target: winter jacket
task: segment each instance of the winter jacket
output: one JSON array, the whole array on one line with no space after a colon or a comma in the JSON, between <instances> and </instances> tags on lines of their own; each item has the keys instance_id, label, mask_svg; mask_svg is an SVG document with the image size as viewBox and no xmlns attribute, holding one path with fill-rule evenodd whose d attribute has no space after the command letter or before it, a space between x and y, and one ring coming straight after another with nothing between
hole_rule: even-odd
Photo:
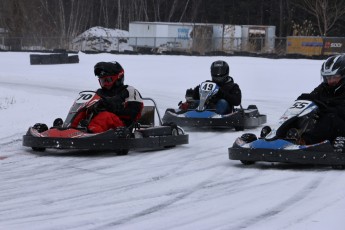
<instances>
[{"instance_id":1,"label":"winter jacket","mask_svg":"<svg viewBox=\"0 0 345 230\"><path fill-rule=\"evenodd\" d=\"M102 98L94 106L87 110L81 111L74 119L71 125L72 128L77 128L82 120L89 120L91 115L91 119L87 125L87 130L92 133L97 133L104 132L110 129L115 129L119 127L129 126L130 125L141 117L141 112L143 108L143 103L141 97L139 93L134 87L125 85L120 87L109 89L111 90L102 89L98 89L96 93Z\"/></svg>"},{"instance_id":2,"label":"winter jacket","mask_svg":"<svg viewBox=\"0 0 345 230\"><path fill-rule=\"evenodd\" d=\"M125 85L118 87L114 87L108 90L101 88L97 90L97 94L101 96L100 104L99 106L109 112L116 114L127 126L138 120L140 118L143 107L143 103L139 92L132 86Z\"/></svg>"},{"instance_id":3,"label":"winter jacket","mask_svg":"<svg viewBox=\"0 0 345 230\"><path fill-rule=\"evenodd\" d=\"M334 87L330 86L326 83L322 83L317 87L309 94L302 94L297 99L304 100L302 99L314 101L318 105L319 109L319 113L315 118L316 122L313 127L309 130L302 134L302 138L306 144L311 144L318 143L325 140L328 140L332 143L337 137L341 136L345 136L345 79L343 79L338 85Z\"/></svg>"},{"instance_id":4,"label":"winter jacket","mask_svg":"<svg viewBox=\"0 0 345 230\"><path fill-rule=\"evenodd\" d=\"M342 79L338 85L333 87L328 85L327 83L322 83L314 89L311 93L307 94L302 94L297 98L300 99L304 99L308 100L315 101L315 103L318 103L318 101L324 104L325 106L321 105L319 106L321 111L326 112L336 112L340 117L341 118L345 120L345 79Z\"/></svg>"},{"instance_id":5,"label":"winter jacket","mask_svg":"<svg viewBox=\"0 0 345 230\"><path fill-rule=\"evenodd\" d=\"M241 99L242 97L240 88L238 84L234 83L233 78L229 76L229 80L224 83L225 84L219 85L219 89L218 93L211 98L210 101L211 104L216 104L220 99L224 99L228 102L230 106L237 106L241 104ZM193 89L193 96L192 96L194 100L199 100L199 91L200 85L199 85Z\"/></svg>"}]
</instances>

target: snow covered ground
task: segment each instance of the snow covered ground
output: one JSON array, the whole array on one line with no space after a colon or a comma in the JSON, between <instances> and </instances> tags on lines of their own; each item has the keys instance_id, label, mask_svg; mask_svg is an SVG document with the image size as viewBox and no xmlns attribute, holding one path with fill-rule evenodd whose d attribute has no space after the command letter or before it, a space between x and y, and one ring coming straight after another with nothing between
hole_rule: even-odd
<instances>
[{"instance_id":1,"label":"snow covered ground","mask_svg":"<svg viewBox=\"0 0 345 230\"><path fill-rule=\"evenodd\" d=\"M267 114L269 124L273 124L301 92L309 92L320 83L319 71L322 61L310 60L279 60L244 57L201 57L92 54L79 54L80 64L30 66L29 53L1 52L0 57L1 63L0 82L0 229L81 229L190 229L207 230L270 229L316 230L325 229L344 230L345 184L345 171L337 171L329 168L281 164L258 163L252 166L243 166L240 162L228 160L227 150L242 132L228 131L190 131L190 144L159 151L132 151L126 156L116 156L111 152L50 150L40 155L21 145L22 136L30 125L40 121L51 125L56 116L65 118L68 110L79 91L98 88L98 82L93 73L93 65L100 61L118 61L124 66L126 83L135 86L144 97L155 98L162 116L167 107L176 107L178 102L183 99L185 90L209 78L209 65L218 58L229 62L231 74L241 87L243 94L243 107L256 103L261 113ZM260 128L244 132L260 133Z\"/></svg>"}]
</instances>

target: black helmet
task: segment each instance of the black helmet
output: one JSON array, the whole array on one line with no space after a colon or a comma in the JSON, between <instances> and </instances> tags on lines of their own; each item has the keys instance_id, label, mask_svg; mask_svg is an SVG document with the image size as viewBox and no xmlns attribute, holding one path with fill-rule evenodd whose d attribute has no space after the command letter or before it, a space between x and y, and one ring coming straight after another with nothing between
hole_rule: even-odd
<instances>
[{"instance_id":1,"label":"black helmet","mask_svg":"<svg viewBox=\"0 0 345 230\"><path fill-rule=\"evenodd\" d=\"M94 74L99 78L99 82L102 88L110 89L111 88L115 85L116 86L122 86L124 83L124 70L121 65L117 62L98 62L94 67Z\"/></svg>"},{"instance_id":2,"label":"black helmet","mask_svg":"<svg viewBox=\"0 0 345 230\"><path fill-rule=\"evenodd\" d=\"M341 55L337 55L329 57L322 65L321 70L321 76L323 77L323 81L326 82L326 79L328 76L339 75L343 77L345 73L345 55L343 54Z\"/></svg>"},{"instance_id":3,"label":"black helmet","mask_svg":"<svg viewBox=\"0 0 345 230\"><path fill-rule=\"evenodd\" d=\"M219 60L214 62L213 62L211 66L211 71L212 81L219 84L224 83L227 81L229 74L229 66L225 61Z\"/></svg>"}]
</instances>

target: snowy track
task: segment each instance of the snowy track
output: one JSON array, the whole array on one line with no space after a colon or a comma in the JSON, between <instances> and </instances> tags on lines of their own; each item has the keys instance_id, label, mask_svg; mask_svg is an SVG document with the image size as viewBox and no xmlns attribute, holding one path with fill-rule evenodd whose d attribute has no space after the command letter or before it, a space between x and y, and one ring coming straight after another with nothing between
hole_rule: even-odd
<instances>
[{"instance_id":1,"label":"snowy track","mask_svg":"<svg viewBox=\"0 0 345 230\"><path fill-rule=\"evenodd\" d=\"M227 149L242 132L211 130L189 130L190 144L157 151L132 151L126 156L116 156L111 152L49 150L41 154L21 146L21 138L29 126L37 122L51 123L55 117L64 117L78 90L97 88L97 83L90 72L90 63L113 59L114 55L82 55L79 65L33 66L28 65L28 54L10 53L0 53L0 57L11 67L11 60L22 60L23 68L15 71L9 68L0 73L0 99L6 97L14 98L15 102L0 110L2 130L0 134L0 229L81 229L151 229L217 229L222 230L253 229L344 229L343 208L345 204L345 171L339 171L324 167L260 163L244 167L240 162L228 160ZM309 77L310 84L296 89L292 73L295 63L304 62L305 73L318 71L319 61L276 60L227 57L233 76L240 82L244 96L244 105L257 104L260 112L268 115L268 123L274 123L289 103L303 91L309 91L319 82L314 76ZM161 112L176 105L183 97L185 89L207 78L208 65L215 58L207 57L128 56L115 56L128 69L126 79L138 88L144 96L153 97L158 103ZM173 70L167 74L166 82L162 83L161 71L149 75L151 82L156 82L155 89L145 83L137 63L143 66L149 66L161 60L161 69L168 69L171 62L189 66L198 72L189 73L190 79L185 79ZM258 75L266 70L268 66L282 76L269 79L271 85L259 84ZM277 97L277 91L271 89L272 85L286 87L289 93ZM161 90L173 78L181 77L180 81L175 81L176 88ZM256 71L240 68L244 62L257 66ZM244 131L259 134L260 128ZM80 70L67 77L73 68ZM70 82L78 83L75 89L71 88ZM254 90L252 82L256 83L260 89ZM19 80L29 78L27 83ZM262 74L263 81L268 77ZM248 71L240 74L239 70ZM6 76L12 74L10 80Z\"/></svg>"}]
</instances>

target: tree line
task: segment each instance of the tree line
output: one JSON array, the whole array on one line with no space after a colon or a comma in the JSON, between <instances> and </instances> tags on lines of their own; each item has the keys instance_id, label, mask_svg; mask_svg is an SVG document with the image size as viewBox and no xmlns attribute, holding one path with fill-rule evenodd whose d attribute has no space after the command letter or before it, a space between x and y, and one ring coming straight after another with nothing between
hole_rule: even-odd
<instances>
[{"instance_id":1,"label":"tree line","mask_svg":"<svg viewBox=\"0 0 345 230\"><path fill-rule=\"evenodd\" d=\"M276 25L276 37L282 37L294 35L307 36L343 36L345 32L345 0L86 0L0 0L0 28L4 28L11 37L74 37L91 27L98 26L127 30L131 21L187 22L198 23L216 23L236 25Z\"/></svg>"}]
</instances>

